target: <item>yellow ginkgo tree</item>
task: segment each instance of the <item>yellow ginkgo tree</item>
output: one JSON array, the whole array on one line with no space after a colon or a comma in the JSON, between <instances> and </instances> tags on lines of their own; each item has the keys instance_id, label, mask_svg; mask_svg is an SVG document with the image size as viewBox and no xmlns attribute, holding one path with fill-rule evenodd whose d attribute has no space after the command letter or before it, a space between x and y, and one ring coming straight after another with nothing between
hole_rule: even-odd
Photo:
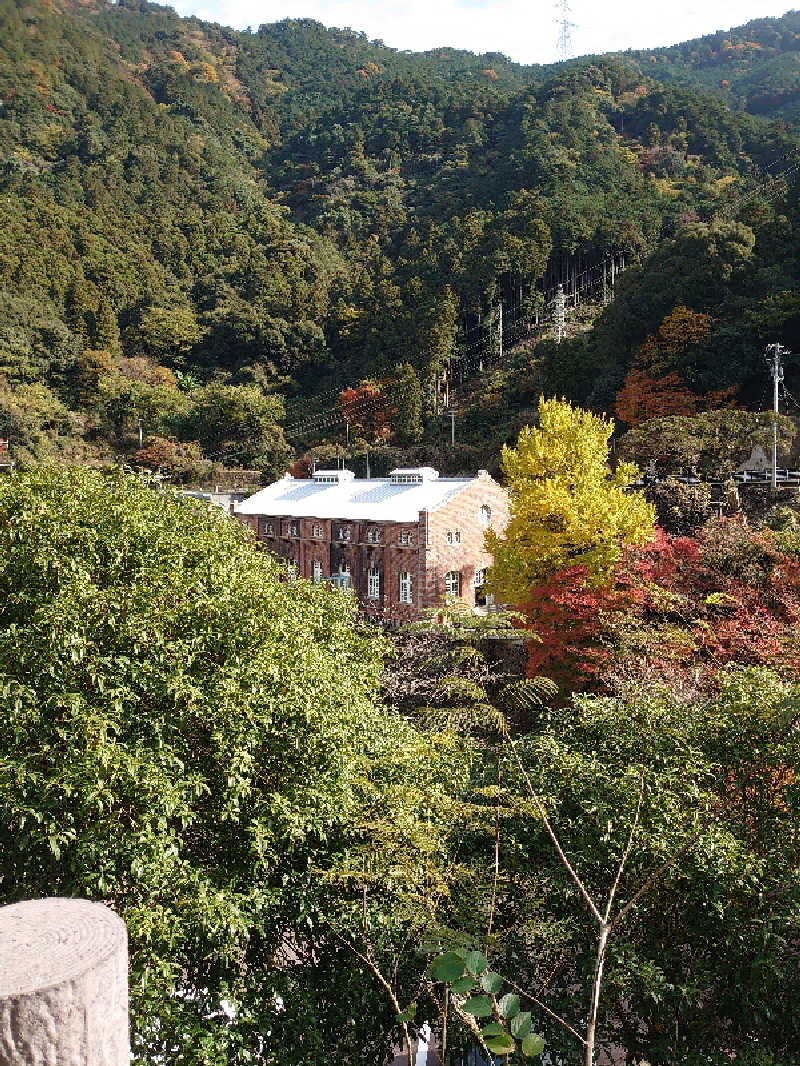
<instances>
[{"instance_id":1,"label":"yellow ginkgo tree","mask_svg":"<svg viewBox=\"0 0 800 1066\"><path fill-rule=\"evenodd\" d=\"M532 586L548 580L555 572L574 566L585 567L590 581L600 584L609 578L625 544L643 544L653 536L655 510L642 494L629 488L639 473L633 463L621 462L610 468L608 445L615 423L558 399L539 398L539 425L521 429L516 448L503 447L502 465L511 501L510 521L502 534L489 529L486 542L495 559L489 582L498 601L518 604Z\"/></svg>"}]
</instances>

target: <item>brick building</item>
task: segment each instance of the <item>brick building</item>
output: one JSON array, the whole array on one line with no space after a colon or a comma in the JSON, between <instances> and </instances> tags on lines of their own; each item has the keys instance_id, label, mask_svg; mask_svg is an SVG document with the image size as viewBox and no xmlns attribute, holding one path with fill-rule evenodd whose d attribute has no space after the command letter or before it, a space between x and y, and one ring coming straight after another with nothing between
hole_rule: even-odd
<instances>
[{"instance_id":1,"label":"brick building","mask_svg":"<svg viewBox=\"0 0 800 1066\"><path fill-rule=\"evenodd\" d=\"M309 479L294 479L288 474L236 506L235 515L252 528L259 540L298 574L317 582L327 580L353 589L367 614L395 623L413 620L426 608L440 604L447 594L460 597L472 606L485 606L486 596L482 589L492 559L483 546L486 528L502 531L508 520L508 499L504 490L483 470L475 478L442 478L430 467L392 470L389 478L357 479L349 470L319 470Z\"/></svg>"}]
</instances>

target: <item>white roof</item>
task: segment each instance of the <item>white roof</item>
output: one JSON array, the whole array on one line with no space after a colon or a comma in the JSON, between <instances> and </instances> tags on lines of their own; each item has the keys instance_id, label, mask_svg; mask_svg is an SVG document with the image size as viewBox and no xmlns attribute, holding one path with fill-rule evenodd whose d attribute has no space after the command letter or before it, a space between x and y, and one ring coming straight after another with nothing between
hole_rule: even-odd
<instances>
[{"instance_id":1,"label":"white roof","mask_svg":"<svg viewBox=\"0 0 800 1066\"><path fill-rule=\"evenodd\" d=\"M316 482L311 479L295 479L287 474L284 478L264 488L238 505L236 513L265 516L310 517L324 519L406 522L417 522L421 511L432 511L446 503L475 480L468 478L438 478L415 483L397 484L387 478L346 480L335 483Z\"/></svg>"}]
</instances>

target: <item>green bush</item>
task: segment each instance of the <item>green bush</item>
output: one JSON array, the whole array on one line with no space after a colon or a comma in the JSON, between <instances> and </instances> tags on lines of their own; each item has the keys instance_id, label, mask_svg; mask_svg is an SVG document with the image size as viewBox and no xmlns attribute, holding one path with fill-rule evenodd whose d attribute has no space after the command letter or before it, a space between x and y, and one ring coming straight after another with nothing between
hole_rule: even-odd
<instances>
[{"instance_id":1,"label":"green bush","mask_svg":"<svg viewBox=\"0 0 800 1066\"><path fill-rule=\"evenodd\" d=\"M318 931L325 900L325 872L359 832L361 780L385 756L404 748L411 730L382 712L375 701L381 645L355 627L350 596L303 581L283 585L267 556L257 551L247 532L225 515L119 475L39 469L0 482L0 904L48 894L104 900L123 916L130 932L133 1049L140 1061L208 1064L253 1062L263 1034L302 1024L284 1043L284 1062L303 1062L308 1047L344 1041L351 1054L383 1054L391 1026L379 993ZM331 973L324 988L313 991L320 978L303 971L306 943L315 936ZM354 1000L370 1001L355 1036L346 1016ZM296 1009L302 995L317 1002L316 1010L298 1021ZM281 1013L275 994L291 989L294 999ZM219 1012L225 999L237 1008L232 1022ZM349 989L337 998L336 979Z\"/></svg>"}]
</instances>

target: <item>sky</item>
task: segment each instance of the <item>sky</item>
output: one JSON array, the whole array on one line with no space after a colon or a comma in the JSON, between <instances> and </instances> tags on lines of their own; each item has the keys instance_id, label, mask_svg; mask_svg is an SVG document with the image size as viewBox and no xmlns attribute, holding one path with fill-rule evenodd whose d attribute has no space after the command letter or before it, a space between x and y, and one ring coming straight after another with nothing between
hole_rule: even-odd
<instances>
[{"instance_id":1,"label":"sky","mask_svg":"<svg viewBox=\"0 0 800 1066\"><path fill-rule=\"evenodd\" d=\"M327 26L350 27L395 48L419 51L447 45L476 52L501 52L522 63L552 62L557 59L559 0L353 0L169 0L177 11L242 29L289 18L313 18ZM790 0L677 0L665 5L648 0L569 0L571 28L571 56L667 45L742 24L754 18L782 15L790 6Z\"/></svg>"}]
</instances>

